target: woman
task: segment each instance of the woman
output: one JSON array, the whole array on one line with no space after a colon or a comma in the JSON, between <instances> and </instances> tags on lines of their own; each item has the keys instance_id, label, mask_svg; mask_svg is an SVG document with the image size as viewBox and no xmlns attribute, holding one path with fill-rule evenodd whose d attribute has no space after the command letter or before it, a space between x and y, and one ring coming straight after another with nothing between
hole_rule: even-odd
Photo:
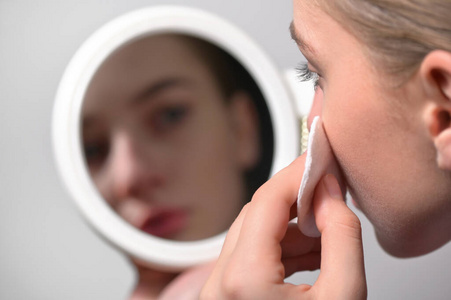
<instances>
[{"instance_id":1,"label":"woman","mask_svg":"<svg viewBox=\"0 0 451 300\"><path fill-rule=\"evenodd\" d=\"M400 257L410 257L429 253L449 242L451 235L451 20L451 1L359 1L355 0L327 1L294 0L294 19L291 27L292 35L308 62L303 75L317 74L315 101L309 118L320 114L331 146L341 168L353 201L373 224L379 243L390 254ZM305 158L300 157L259 189L232 226L217 264L202 292L203 298L283 299L287 298L362 299L367 297L360 224L358 219L344 203L338 183L332 175L326 175L317 185L314 200L314 209L318 227L322 235L319 240L303 236L287 222L293 215L290 210L295 202ZM314 286L284 284L284 278L297 271L318 269L321 263L321 272Z\"/></svg>"},{"instance_id":2,"label":"woman","mask_svg":"<svg viewBox=\"0 0 451 300\"><path fill-rule=\"evenodd\" d=\"M86 162L94 183L103 197L123 219L144 232L162 238L181 241L187 241L207 238L226 231L257 187L266 180L273 150L262 143L272 143L271 135L262 136L262 129L270 123L262 95L250 76L239 63L223 51L207 42L193 37L177 34L161 34L145 37L127 44L108 57L96 73L88 89L83 106L83 140ZM138 261L132 260L138 274L137 284L131 299L153 298L159 296L180 273L155 270ZM184 282L179 277L175 282Z\"/></svg>"}]
</instances>

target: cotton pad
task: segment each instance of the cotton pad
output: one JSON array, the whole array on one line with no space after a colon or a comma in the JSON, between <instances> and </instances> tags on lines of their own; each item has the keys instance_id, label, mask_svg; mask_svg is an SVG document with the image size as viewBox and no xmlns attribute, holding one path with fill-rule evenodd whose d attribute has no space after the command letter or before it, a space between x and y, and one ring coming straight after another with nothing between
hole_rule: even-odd
<instances>
[{"instance_id":1,"label":"cotton pad","mask_svg":"<svg viewBox=\"0 0 451 300\"><path fill-rule=\"evenodd\" d=\"M303 176L300 187L297 200L298 226L302 233L310 237L319 237L320 233L316 225L314 216L312 203L315 189L320 179L327 174L333 174L337 179L343 192L345 190L342 177L322 124L321 118L315 117L311 126L307 149L307 154Z\"/></svg>"}]
</instances>

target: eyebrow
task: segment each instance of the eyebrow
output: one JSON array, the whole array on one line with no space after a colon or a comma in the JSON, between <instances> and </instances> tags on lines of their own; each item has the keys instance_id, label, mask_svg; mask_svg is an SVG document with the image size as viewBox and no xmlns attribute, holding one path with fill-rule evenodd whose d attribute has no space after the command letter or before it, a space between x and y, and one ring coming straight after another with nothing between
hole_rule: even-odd
<instances>
[{"instance_id":1,"label":"eyebrow","mask_svg":"<svg viewBox=\"0 0 451 300\"><path fill-rule=\"evenodd\" d=\"M297 34L294 24L293 20L290 24L289 29L291 36L291 37L296 43L301 50L301 52L315 53L315 50L308 44L303 40L301 36Z\"/></svg>"},{"instance_id":2,"label":"eyebrow","mask_svg":"<svg viewBox=\"0 0 451 300\"><path fill-rule=\"evenodd\" d=\"M189 86L193 83L188 80L181 78L174 77L172 78L166 78L162 80L152 84L134 97L132 99L133 104L138 104L146 101L147 100L168 89L177 87L182 86ZM83 116L82 123L82 128L86 129L93 126L97 123L97 119L95 117L87 115L88 116Z\"/></svg>"},{"instance_id":3,"label":"eyebrow","mask_svg":"<svg viewBox=\"0 0 451 300\"><path fill-rule=\"evenodd\" d=\"M159 93L163 92L165 90L176 87L183 86L189 86L191 82L185 79L179 78L166 78L153 84L149 87L145 89L134 98L136 100L133 102L139 103L145 101L145 100L153 97Z\"/></svg>"}]
</instances>

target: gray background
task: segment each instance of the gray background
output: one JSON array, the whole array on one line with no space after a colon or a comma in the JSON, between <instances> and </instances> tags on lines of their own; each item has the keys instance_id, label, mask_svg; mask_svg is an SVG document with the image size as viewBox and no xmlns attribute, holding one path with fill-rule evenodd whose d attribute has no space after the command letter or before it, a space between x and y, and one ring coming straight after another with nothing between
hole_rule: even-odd
<instances>
[{"instance_id":1,"label":"gray background","mask_svg":"<svg viewBox=\"0 0 451 300\"><path fill-rule=\"evenodd\" d=\"M77 212L57 175L52 155L50 135L50 124L54 95L63 70L71 57L83 41L96 29L116 16L141 7L158 4L182 4L200 8L218 14L240 27L255 39L281 69L295 67L302 57L289 37L288 27L292 14L292 1L245 0L214 1L210 0L172 1L58 1L14 1L0 0L0 231L0 299L125 299L133 286L134 272L124 257L111 248L90 231ZM370 299L449 299L451 295L451 244L429 255L415 259L401 260L390 257L377 246L370 223L363 217L364 237L367 275ZM318 272L294 275L289 281L312 283Z\"/></svg>"}]
</instances>

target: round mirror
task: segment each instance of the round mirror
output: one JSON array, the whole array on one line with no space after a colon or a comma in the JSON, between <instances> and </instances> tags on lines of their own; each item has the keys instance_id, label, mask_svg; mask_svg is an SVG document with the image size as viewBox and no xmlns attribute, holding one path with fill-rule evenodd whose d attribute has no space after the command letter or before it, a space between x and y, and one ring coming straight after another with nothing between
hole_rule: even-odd
<instances>
[{"instance_id":1,"label":"round mirror","mask_svg":"<svg viewBox=\"0 0 451 300\"><path fill-rule=\"evenodd\" d=\"M153 267L170 270L178 270L213 259L218 255L227 229L258 187L277 171L285 166L300 153L298 120L282 76L262 51L243 33L220 18L201 11L179 7L165 6L139 10L120 17L107 24L91 36L76 53L63 75L56 98L52 128L56 159L61 175L83 216L102 237L135 259Z\"/></svg>"},{"instance_id":2,"label":"round mirror","mask_svg":"<svg viewBox=\"0 0 451 300\"><path fill-rule=\"evenodd\" d=\"M153 236L180 241L190 241L208 238L226 231L242 208L259 186L263 184L269 176L273 153L273 137L271 121L265 99L256 83L243 66L224 50L202 39L183 34L166 33L146 36L130 42L109 55L97 70L90 82L83 101L81 117L83 150L88 170L95 185L109 205L125 220L136 228Z\"/></svg>"}]
</instances>

